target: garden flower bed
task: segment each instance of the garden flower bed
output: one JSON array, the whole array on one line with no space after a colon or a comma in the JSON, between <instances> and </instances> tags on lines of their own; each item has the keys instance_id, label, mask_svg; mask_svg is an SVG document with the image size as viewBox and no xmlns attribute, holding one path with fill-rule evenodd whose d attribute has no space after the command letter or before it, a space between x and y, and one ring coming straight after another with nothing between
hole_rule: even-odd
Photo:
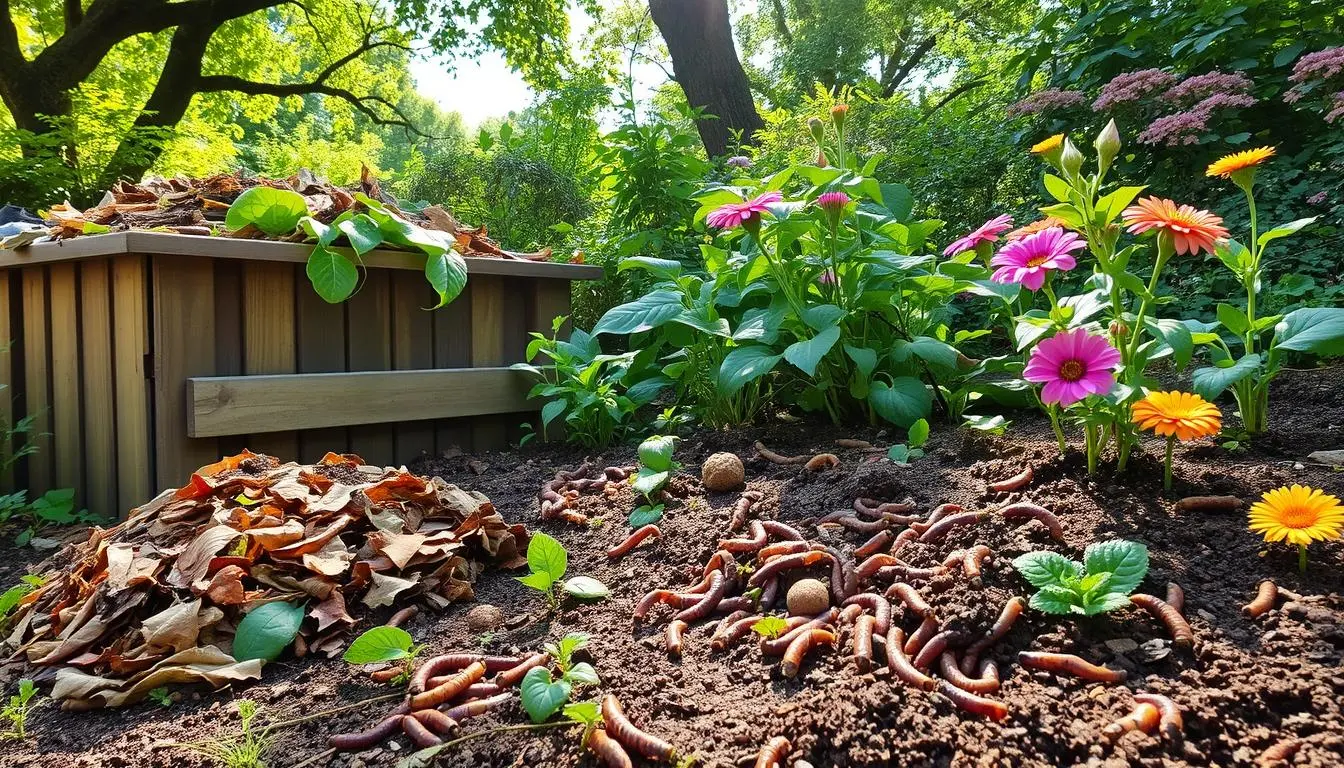
<instances>
[{"instance_id":1,"label":"garden flower bed","mask_svg":"<svg viewBox=\"0 0 1344 768\"><path fill-rule=\"evenodd\" d=\"M1175 451L1173 492L1162 491L1162 440L1145 440L1124 475L1105 468L1090 476L1078 451L1060 458L1048 420L1031 416L1005 437L969 432L935 432L918 461L903 467L865 449L836 446L836 439L864 439L884 448L891 439L875 430L848 430L812 423L687 435L675 453L685 467L670 481L660 533L616 560L606 553L629 535L624 519L640 502L628 485L578 495L573 509L604 523L593 528L541 517L536 493L559 469L572 470L584 460L583 451L555 446L430 461L411 468L488 495L505 519L551 534L568 549L569 569L610 585L611 599L588 603L562 598L557 608L503 571L485 571L475 586L477 601L503 610L501 626L474 632L464 619L471 603L421 613L402 626L428 648L420 658L452 651L523 656L574 631L592 636L585 652L601 683L576 689L575 701L614 693L633 723L709 766L747 765L772 736L790 740L787 765L1081 764L1252 765L1271 747L1295 746L1295 765L1336 766L1344 759L1343 609L1340 542L1316 543L1307 573L1299 574L1295 548L1266 544L1247 528L1247 505L1269 489L1297 482L1344 495L1344 474L1302 459L1311 451L1336 448L1344 413L1344 384L1337 369L1286 374L1275 383L1271 433L1247 451L1179 445ZM708 493L698 479L699 464L716 451L733 451L745 459L747 489L761 494L748 518L780 521L849 558L872 534L813 522L862 498L896 501L911 497L920 516L946 502L977 512L1024 500L1057 514L1062 542L1039 522L990 518L955 528L940 542L912 542L900 556L914 568L936 567L951 552L982 544L991 549L978 584L954 571L929 580L909 579L943 626L975 636L989 628L1009 598L1035 592L1011 563L1024 552L1049 549L1079 560L1088 544L1119 538L1146 544L1152 565L1136 592L1166 597L1169 581L1180 585L1194 646L1176 645L1168 627L1136 606L1090 618L1046 615L1030 607L984 656L998 664L1003 686L989 695L1008 710L1000 722L961 710L941 693L918 690L887 669L879 642L873 672L857 672L847 629L836 646L814 648L791 679L749 639L719 653L710 649L714 621L690 622L680 659L665 651L664 629L675 610L659 604L642 624L631 622L637 604L649 590L692 586L721 540L749 535L728 530L740 492ZM266 666L261 680L222 693L187 688L166 708L149 701L118 711L68 713L44 703L28 719L29 741L4 744L0 762L37 767L210 764L168 744L237 732L236 700L256 700L263 724L301 718L397 691L343 661L287 655ZM401 732L360 753L326 753L330 735L367 729L395 705L395 700L359 706L276 730L266 764L353 766L394 765L415 749ZM447 766L567 766L600 764L580 746L580 726L563 726L475 738L441 752L436 764ZM1134 731L1111 741L1102 730L1133 711L1139 690L1168 696L1184 719L1180 738ZM1023 668L1022 651L1064 652L1126 674L1118 684ZM464 722L459 736L529 722L514 698L489 714ZM834 452L840 465L816 470L766 461L752 445L758 440L784 456ZM1176 500L1194 495L1231 495L1241 501L1235 510L1180 510ZM1267 578L1284 590L1271 609L1254 619L1242 611ZM912 633L922 620L894 599L893 625ZM1018 490L994 492L987 487L1030 468L1033 476ZM596 466L633 464L634 450L617 447ZM829 567L786 572L785 585L802 575L827 579ZM386 607L363 624L377 625L393 610ZM17 575L10 557L4 557L6 583Z\"/></svg>"}]
</instances>

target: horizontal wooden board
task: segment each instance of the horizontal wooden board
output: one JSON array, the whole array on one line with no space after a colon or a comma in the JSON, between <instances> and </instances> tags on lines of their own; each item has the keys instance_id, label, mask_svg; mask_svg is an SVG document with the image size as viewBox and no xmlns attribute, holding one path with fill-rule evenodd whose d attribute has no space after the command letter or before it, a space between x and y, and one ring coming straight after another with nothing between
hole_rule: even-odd
<instances>
[{"instance_id":1,"label":"horizontal wooden board","mask_svg":"<svg viewBox=\"0 0 1344 768\"><path fill-rule=\"evenodd\" d=\"M535 409L526 396L533 382L530 374L501 367L486 368L216 377L188 378L188 436L199 438L232 435L522 412Z\"/></svg>"},{"instance_id":2,"label":"horizontal wooden board","mask_svg":"<svg viewBox=\"0 0 1344 768\"><path fill-rule=\"evenodd\" d=\"M36 244L15 250L0 250L0 268L66 261L129 253L199 256L211 258L306 263L313 246L309 244L131 231L79 237L58 242ZM497 275L575 280L596 280L603 276L601 267L561 263L473 257L466 259L469 274ZM424 255L392 250L376 250L363 255L362 262L368 267L398 269L424 270ZM338 249L351 256L350 249Z\"/></svg>"}]
</instances>

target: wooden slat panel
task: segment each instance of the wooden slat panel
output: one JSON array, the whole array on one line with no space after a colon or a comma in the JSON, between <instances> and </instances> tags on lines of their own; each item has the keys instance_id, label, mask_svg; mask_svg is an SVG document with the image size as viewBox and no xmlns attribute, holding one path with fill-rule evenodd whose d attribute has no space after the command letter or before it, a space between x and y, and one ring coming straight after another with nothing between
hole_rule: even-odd
<instances>
[{"instance_id":1,"label":"wooden slat panel","mask_svg":"<svg viewBox=\"0 0 1344 768\"><path fill-rule=\"evenodd\" d=\"M214 260L215 330L215 374L221 376L242 375L244 371L243 352L244 339L243 280L244 261ZM221 455L235 455L250 445L246 435L222 437L218 442L218 450Z\"/></svg>"},{"instance_id":2,"label":"wooden slat panel","mask_svg":"<svg viewBox=\"0 0 1344 768\"><path fill-rule=\"evenodd\" d=\"M187 432L188 405L186 380L193 376L207 376L213 373L215 361L214 294L213 262L208 258L178 256L154 256L152 260L153 279L154 393L155 442L157 490L176 487L186 482L194 470L219 458L218 443L213 439L191 439Z\"/></svg>"},{"instance_id":3,"label":"wooden slat panel","mask_svg":"<svg viewBox=\"0 0 1344 768\"><path fill-rule=\"evenodd\" d=\"M347 305L347 361L350 371L385 371L391 369L391 320L389 271L376 269L368 272L364 284ZM351 430L351 450L369 462L378 465L392 464L395 452L395 432L393 427L379 425ZM340 410L361 410L370 404L354 400L330 400L325 407Z\"/></svg>"},{"instance_id":4,"label":"wooden slat panel","mask_svg":"<svg viewBox=\"0 0 1344 768\"><path fill-rule=\"evenodd\" d=\"M449 306L433 311L434 331L434 367L439 369L471 367L471 291L464 291ZM470 423L463 419L438 421L435 425L436 437L436 450L440 454L456 449L470 450L472 436Z\"/></svg>"},{"instance_id":5,"label":"wooden slat panel","mask_svg":"<svg viewBox=\"0 0 1344 768\"><path fill-rule=\"evenodd\" d=\"M473 367L501 366L506 362L505 279L492 276L481 276L468 281L468 289L471 293L472 318L471 323L471 354ZM472 423L472 451L498 450L507 446L508 420L500 417L478 419Z\"/></svg>"},{"instance_id":6,"label":"wooden slat panel","mask_svg":"<svg viewBox=\"0 0 1344 768\"><path fill-rule=\"evenodd\" d=\"M530 304L529 331L540 333L549 337L553 332L553 319L562 316L568 317L571 310L571 285L564 281L538 279L532 281L532 300ZM559 332L559 338L567 339L573 324L567 319Z\"/></svg>"},{"instance_id":7,"label":"wooden slat panel","mask_svg":"<svg viewBox=\"0 0 1344 768\"><path fill-rule=\"evenodd\" d=\"M302 373L346 372L346 347L345 306L341 304L329 304L310 288L301 283L297 288L298 358L298 370ZM316 462L328 451L342 453L349 450L349 431L343 427L304 431L299 434L301 460L310 463Z\"/></svg>"},{"instance_id":8,"label":"wooden slat panel","mask_svg":"<svg viewBox=\"0 0 1344 768\"><path fill-rule=\"evenodd\" d=\"M75 266L72 262L51 265L49 277L49 306L51 329L52 415L54 451L56 462L54 480L56 487L76 489L76 502L83 505L83 458L82 454L79 331L78 318L78 298Z\"/></svg>"},{"instance_id":9,"label":"wooden slat panel","mask_svg":"<svg viewBox=\"0 0 1344 768\"><path fill-rule=\"evenodd\" d=\"M32 499L53 488L54 458L49 434L51 430L47 295L46 269L38 267L22 270L22 282L24 323L23 327L24 343L23 347L25 382L23 414L34 418L28 441L38 451L25 459L27 470L26 484Z\"/></svg>"},{"instance_id":10,"label":"wooden slat panel","mask_svg":"<svg viewBox=\"0 0 1344 768\"><path fill-rule=\"evenodd\" d=\"M118 506L122 515L150 499L154 485L154 465L151 452L150 381L146 374L145 362L149 341L145 256L135 254L114 257L112 263L113 313L115 319L114 352L117 454L119 459Z\"/></svg>"},{"instance_id":11,"label":"wooden slat panel","mask_svg":"<svg viewBox=\"0 0 1344 768\"><path fill-rule=\"evenodd\" d=\"M297 369L296 347L294 266L285 263L245 262L243 268L244 343L243 347L244 373L249 375L294 373ZM251 450L275 456L282 462L295 460L298 455L298 434L264 430L268 434L249 437Z\"/></svg>"},{"instance_id":12,"label":"wooden slat panel","mask_svg":"<svg viewBox=\"0 0 1344 768\"><path fill-rule=\"evenodd\" d=\"M11 317L13 308L10 275L18 275L17 271L0 271L0 386L0 429L11 426L14 421L14 401L18 394L19 385L13 374L13 345L14 341ZM9 441L0 439L0 494L11 492L16 488L15 472L10 460L13 455L14 447Z\"/></svg>"},{"instance_id":13,"label":"wooden slat panel","mask_svg":"<svg viewBox=\"0 0 1344 768\"><path fill-rule=\"evenodd\" d=\"M510 413L528 410L527 392L531 384L526 373L495 367L448 370L398 371L227 377L192 377L188 384L191 420L188 429L191 436L209 436L314 429L346 425L383 425L405 420L408 413L431 419ZM344 408L314 407L314 403L353 403L356 407ZM381 426L352 429L356 438L363 434Z\"/></svg>"},{"instance_id":14,"label":"wooden slat panel","mask_svg":"<svg viewBox=\"0 0 1344 768\"><path fill-rule=\"evenodd\" d=\"M119 464L116 449L116 440L112 348L113 321L111 303L110 258L82 262L79 266L81 317L82 389L84 413L85 504L92 513L116 519L127 510L118 508L116 476Z\"/></svg>"},{"instance_id":15,"label":"wooden slat panel","mask_svg":"<svg viewBox=\"0 0 1344 768\"><path fill-rule=\"evenodd\" d=\"M421 370L434 368L433 315L421 307L432 307L436 297L421 273L397 272L392 274L392 307L393 367L398 370ZM408 464L424 454L433 455L435 447L435 432L433 423L423 421L399 423L396 427L394 464L403 465Z\"/></svg>"}]
</instances>

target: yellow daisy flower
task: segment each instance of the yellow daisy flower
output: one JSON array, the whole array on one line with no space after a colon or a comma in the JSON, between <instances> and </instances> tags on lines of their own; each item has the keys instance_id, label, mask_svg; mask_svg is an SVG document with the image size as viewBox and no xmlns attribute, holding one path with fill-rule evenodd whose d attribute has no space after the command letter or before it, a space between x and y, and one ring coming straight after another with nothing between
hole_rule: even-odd
<instances>
[{"instance_id":1,"label":"yellow daisy flower","mask_svg":"<svg viewBox=\"0 0 1344 768\"><path fill-rule=\"evenodd\" d=\"M1223 157L1209 165L1205 175L1209 177L1231 178L1234 173L1250 168L1256 167L1275 155L1275 147L1261 147L1231 154Z\"/></svg>"},{"instance_id":2,"label":"yellow daisy flower","mask_svg":"<svg viewBox=\"0 0 1344 768\"><path fill-rule=\"evenodd\" d=\"M1249 512L1250 530L1261 534L1267 542L1285 541L1299 547L1299 569L1305 572L1307 546L1314 540L1337 539L1344 524L1344 508L1337 497L1323 493L1321 490L1295 484L1265 492L1261 501L1254 503Z\"/></svg>"},{"instance_id":3,"label":"yellow daisy flower","mask_svg":"<svg viewBox=\"0 0 1344 768\"><path fill-rule=\"evenodd\" d=\"M1049 137L1033 145L1030 150L1032 154L1040 155L1045 154L1061 149L1066 135L1061 133Z\"/></svg>"}]
</instances>

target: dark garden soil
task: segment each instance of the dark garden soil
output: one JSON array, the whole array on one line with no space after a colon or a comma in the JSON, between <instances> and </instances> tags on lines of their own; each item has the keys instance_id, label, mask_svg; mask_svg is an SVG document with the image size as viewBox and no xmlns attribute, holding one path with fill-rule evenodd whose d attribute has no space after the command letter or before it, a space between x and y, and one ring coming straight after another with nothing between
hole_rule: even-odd
<instances>
[{"instance_id":1,"label":"dark garden soil","mask_svg":"<svg viewBox=\"0 0 1344 768\"><path fill-rule=\"evenodd\" d=\"M502 572L486 573L477 584L477 600L502 608L514 628L473 636L462 619L471 603L417 617L405 627L432 652L481 649L490 653L523 653L572 631L588 632L602 691L616 693L633 721L713 766L749 765L766 739L781 734L794 742L792 758L819 766L1253 765L1265 749L1291 737L1305 741L1292 765L1344 766L1344 541L1312 545L1309 573L1299 577L1294 550L1266 546L1246 529L1246 512L1176 512L1173 501L1187 495L1230 494L1249 501L1268 489L1297 481L1344 496L1344 474L1305 461L1311 450L1344 448L1344 369L1287 374L1275 387L1271 434L1247 450L1232 453L1209 445L1178 449L1177 489L1162 495L1159 444L1151 440L1128 473L1086 476L1080 453L1058 458L1047 423L1026 416L1003 438L952 430L935 431L925 458L906 468L833 446L837 437L866 438L883 447L891 441L875 430L844 431L811 422L688 436L676 454L688 471L677 479L660 538L611 563L604 553L628 533L624 518L636 503L630 489L581 497L581 510L606 522L596 529L538 519L536 493L558 468L578 465L583 451L550 445L511 453L429 460L414 469L487 494L506 517L556 535L568 547L570 575L591 575L613 587L613 599L591 605L566 604L548 619L543 599ZM1061 619L1029 611L991 652L1006 678L998 695L1011 711L999 724L962 712L943 696L909 689L886 670L858 675L845 644L808 656L797 680L780 676L777 659L762 657L753 641L712 655L708 640L714 621L690 629L684 659L671 660L662 647L668 608L656 607L651 621L632 630L631 609L651 588L693 585L726 529L738 493L706 494L696 476L701 460L723 449L746 458L748 487L765 494L754 515L784 521L848 553L868 536L808 525L805 521L848 506L857 495L895 501L911 495L924 512L945 501L976 510L1022 498L1053 509L1063 522L1065 543L1052 541L1040 523L1009 524L1001 519L957 529L943 543L907 546L901 556L916 566L933 566L952 550L983 542L995 552L979 587L946 576L919 587L946 625L978 633L988 627L1007 598L1030 590L1007 563L1023 552L1048 547L1078 559L1088 543L1118 536L1143 541L1153 564L1141 591L1163 596L1170 580L1184 587L1194 651L1170 647L1168 631L1146 613L1133 608L1095 619ZM147 701L123 711L69 714L43 703L30 718L30 741L1 748L0 763L7 766L196 766L207 762L159 742L194 741L236 728L235 699L254 698L274 720L310 715L390 691L340 661L286 658L266 667L263 681L230 693L188 688L170 709ZM594 766L577 745L577 728L496 735L462 744L439 759L443 766ZM266 764L284 768L323 752L330 734L367 728L393 705L384 701L280 730ZM1179 745L1137 732L1110 744L1100 734L1105 725L1130 712L1137 689L1166 694L1184 710L1185 740ZM1128 684L1105 685L1023 669L1016 654L1027 649L1069 652L1129 672ZM766 463L751 446L757 438L784 455L834 451L841 467L819 472ZM1266 577L1303 596L1253 621L1240 611ZM318 761L329 766L390 766L412 749L401 734L372 751ZM985 485L1028 467L1035 479L1017 494L989 494ZM468 722L465 732L527 721L513 703L495 715ZM9 584L26 553L0 551L0 576ZM600 457L613 465L633 462L633 448L618 448ZM897 610L907 631L919 622Z\"/></svg>"}]
</instances>

